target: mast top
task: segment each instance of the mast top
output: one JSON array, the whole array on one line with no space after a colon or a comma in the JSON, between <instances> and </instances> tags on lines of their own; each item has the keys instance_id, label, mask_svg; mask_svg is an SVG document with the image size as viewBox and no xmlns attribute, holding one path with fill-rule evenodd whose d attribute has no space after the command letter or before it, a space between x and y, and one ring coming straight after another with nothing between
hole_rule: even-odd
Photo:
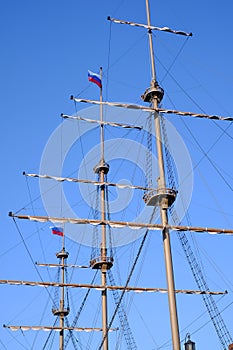
<instances>
[{"instance_id":1,"label":"mast top","mask_svg":"<svg viewBox=\"0 0 233 350\"><path fill-rule=\"evenodd\" d=\"M141 96L144 101L144 102L148 102L150 103L154 101L154 104L155 102L158 107L158 105L162 100L164 95L164 91L159 85L157 81L156 74L153 45L152 34L152 30L148 29L149 45L150 52L151 68L151 83L150 87L146 90L142 96ZM150 12L149 4L149 0L146 0L147 25L148 27L149 28L151 27Z\"/></svg>"},{"instance_id":2,"label":"mast top","mask_svg":"<svg viewBox=\"0 0 233 350\"><path fill-rule=\"evenodd\" d=\"M149 40L150 55L151 63L151 75L152 73L151 81L151 85L155 85L157 84L156 75L155 65L154 58L153 43L152 38L152 34L151 30L148 30ZM150 17L150 13L149 0L146 0L146 6L147 20L147 24L149 28L151 25Z\"/></svg>"}]
</instances>

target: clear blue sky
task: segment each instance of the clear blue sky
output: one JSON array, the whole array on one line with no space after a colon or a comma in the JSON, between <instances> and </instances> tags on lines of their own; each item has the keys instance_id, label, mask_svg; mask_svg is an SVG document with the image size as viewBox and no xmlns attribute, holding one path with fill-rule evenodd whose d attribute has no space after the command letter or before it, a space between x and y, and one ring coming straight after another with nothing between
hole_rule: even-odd
<instances>
[{"instance_id":1,"label":"clear blue sky","mask_svg":"<svg viewBox=\"0 0 233 350\"><path fill-rule=\"evenodd\" d=\"M140 96L149 85L150 73L146 32L141 29L112 24L110 37L110 27L107 16L144 23L146 18L144 1L79 1L75 0L65 1L12 1L1 3L0 20L0 31L1 59L0 72L2 133L1 142L1 202L0 207L1 229L1 279L35 280L39 279L15 225L7 215L10 210L15 212L24 207L23 213L33 212L28 203L39 195L39 186L36 179L29 179L29 188L22 174L23 170L38 173L42 153L48 139L56 127L60 125L60 113L75 114L73 102L69 100L70 95L98 99L98 88L87 82L87 69L97 71L101 65L104 71L104 98L113 101L141 103ZM232 19L233 5L230 0L218 2L197 0L192 2L167 0L161 1L151 0L151 22L157 26L164 26L193 32L194 36L188 39L165 33L155 33L155 51L158 79L165 90L163 107L232 116L233 104L232 94L233 76ZM192 225L232 228L233 221L232 206L232 145L233 129L229 123L214 124L210 121L190 120L189 127L196 139L192 138L181 120L176 117L169 117L185 141L194 165L194 184L193 199L190 209ZM220 310L227 308L222 315L232 333L232 299L233 284L231 262L233 237L197 236L198 246L209 277L210 290L229 290L229 295L219 302ZM0 323L23 324L38 323L48 294L29 287L1 286L2 308ZM39 226L20 222L20 228L32 257L33 261L55 262L53 253L59 249L60 240L50 236L48 226L38 235ZM148 321L146 326L154 324L157 330L150 329L145 339L147 349L157 349L170 339L169 322L164 309L160 308L166 301L165 297L159 296L151 315L151 305L144 301L145 309L142 317ZM187 329L197 344L197 349L211 348L221 349L212 325L203 326L208 320L207 314ZM35 339L32 348L32 338L25 332L25 337L0 328L0 348L11 350L16 349L42 349L39 339ZM186 333L185 327L206 311L204 305L194 302L194 296L178 297L181 318L182 340ZM145 274L148 286L165 287L164 277L159 276L163 261L161 239L155 242L156 259L151 251L147 259L155 277L151 282L151 271ZM188 268L179 270L185 261L179 244L175 239L174 246L175 253L177 288L196 288ZM136 334L145 330L144 321L138 329L134 320L141 319L141 295L135 297L132 308L133 330ZM132 248L128 246L120 251L119 256L128 256ZM43 209L35 202L34 211L39 215ZM41 323L46 325L54 320L50 317ZM70 241L69 248L75 252L77 248ZM208 152L212 165L208 161L204 152ZM48 300L47 312L50 313L51 305ZM197 142L203 146L203 151L198 147ZM213 166L218 168L221 174L217 173ZM45 271L44 280L49 279ZM46 250L42 254L41 245ZM89 320L84 319L86 327ZM78 292L74 296L80 298Z\"/></svg>"}]
</instances>

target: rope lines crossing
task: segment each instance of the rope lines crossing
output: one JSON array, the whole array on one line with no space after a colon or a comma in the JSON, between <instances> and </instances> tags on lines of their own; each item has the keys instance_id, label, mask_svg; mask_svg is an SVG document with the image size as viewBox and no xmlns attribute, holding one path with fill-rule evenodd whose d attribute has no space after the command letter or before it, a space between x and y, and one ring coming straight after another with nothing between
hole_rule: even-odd
<instances>
[{"instance_id":1,"label":"rope lines crossing","mask_svg":"<svg viewBox=\"0 0 233 350\"><path fill-rule=\"evenodd\" d=\"M127 287L130 281L133 274L134 270L136 266L140 255L144 246L144 244L148 235L149 230L147 229L143 237L139 248L131 269L125 284L124 290L122 292L117 305L110 321L108 326L108 330L110 329L112 325L119 308L125 294L126 290ZM156 209L155 207L150 218L150 223L152 222ZM104 337L99 347L98 346L98 350L101 350L102 346L104 342Z\"/></svg>"}]
</instances>

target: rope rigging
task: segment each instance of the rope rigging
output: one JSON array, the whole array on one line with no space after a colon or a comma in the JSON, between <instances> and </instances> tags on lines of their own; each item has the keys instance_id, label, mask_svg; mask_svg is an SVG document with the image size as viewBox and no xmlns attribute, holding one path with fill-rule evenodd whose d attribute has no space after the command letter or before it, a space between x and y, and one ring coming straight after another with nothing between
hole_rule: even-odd
<instances>
[{"instance_id":1,"label":"rope rigging","mask_svg":"<svg viewBox=\"0 0 233 350\"><path fill-rule=\"evenodd\" d=\"M13 220L15 225L18 232L20 236L24 246L34 267L41 281L44 282L44 281L41 274L40 273L35 263L34 264L34 260L27 245L19 228L19 227L16 222L14 218ZM53 303L53 298L52 298L51 294L47 288L46 289L47 294L48 292L49 297L52 301Z\"/></svg>"},{"instance_id":2,"label":"rope rigging","mask_svg":"<svg viewBox=\"0 0 233 350\"><path fill-rule=\"evenodd\" d=\"M85 294L85 295L78 311L71 325L71 327L75 327L77 324L80 316L83 310L88 297L90 293L91 289L89 288ZM69 342L71 335L72 331L70 332L69 332L65 338L64 345L65 349L66 348ZM93 284L96 278L98 271L96 271L93 278L91 282L91 284Z\"/></svg>"},{"instance_id":3,"label":"rope rigging","mask_svg":"<svg viewBox=\"0 0 233 350\"><path fill-rule=\"evenodd\" d=\"M68 334L70 338L68 339L71 339L73 346L75 350L78 350L77 342L79 341L75 338L72 330L69 330ZM65 320L66 326L69 327L70 327L69 322L66 316ZM66 348L66 344L64 344L64 349ZM81 345L80 347L82 348Z\"/></svg>"},{"instance_id":4,"label":"rope rigging","mask_svg":"<svg viewBox=\"0 0 233 350\"><path fill-rule=\"evenodd\" d=\"M148 116L146 121L148 130L147 137L147 143L146 162L146 182L145 187L148 187L152 188L153 184L152 179L152 119L153 117L151 112ZM144 192L145 194L145 191Z\"/></svg>"},{"instance_id":5,"label":"rope rigging","mask_svg":"<svg viewBox=\"0 0 233 350\"><path fill-rule=\"evenodd\" d=\"M208 294L202 296L203 300L209 314L211 320L215 328L216 332L224 350L228 350L228 345L232 343L233 340L229 332L219 311L214 299L212 295ZM194 254L190 245L187 237L185 231L184 231L177 235L181 244L190 267L194 278L199 290L204 290L204 289L209 291L209 288L200 265L199 264ZM174 208L169 211L175 223L179 221L178 217Z\"/></svg>"},{"instance_id":6,"label":"rope rigging","mask_svg":"<svg viewBox=\"0 0 233 350\"><path fill-rule=\"evenodd\" d=\"M233 340L228 330L220 313L213 297L211 294L202 295L203 300L221 344L224 350L228 350L228 345L232 343ZM210 291L207 283L202 269L200 264L195 256L184 230L177 235L184 252L194 278L199 290L205 290ZM174 186L177 186L176 181L173 174L173 165L171 162L170 153L166 151L168 148L168 139L166 133L165 124L162 117L162 129L165 148L165 153L165 157L167 165L168 177ZM180 224L180 221L174 207L168 209L175 224ZM204 153L208 160L210 160L206 152L204 152L203 148L199 145ZM215 145L217 141L211 147L211 148Z\"/></svg>"},{"instance_id":7,"label":"rope rigging","mask_svg":"<svg viewBox=\"0 0 233 350\"><path fill-rule=\"evenodd\" d=\"M120 321L121 327L124 335L125 341L127 345L127 349L132 350L137 350L137 347L131 330L126 313L124 307L123 302L120 302L120 295L118 291L119 290L113 290L113 295L115 302L116 306L118 309L118 314ZM116 285L114 278L114 277L111 270L108 271L108 276L110 283L112 286Z\"/></svg>"},{"instance_id":8,"label":"rope rigging","mask_svg":"<svg viewBox=\"0 0 233 350\"><path fill-rule=\"evenodd\" d=\"M148 235L149 230L147 229L143 237L136 256L131 268L130 272L127 278L126 282L124 286L124 290L122 291L116 307L108 326L108 329L110 329L112 325L119 308L120 308L120 306L126 291L126 289L130 281L136 266L140 255L144 246L146 239ZM156 211L156 206L153 210L151 217L149 221L150 223L152 222ZM104 340L104 338L98 348L98 350L101 350Z\"/></svg>"},{"instance_id":9,"label":"rope rigging","mask_svg":"<svg viewBox=\"0 0 233 350\"><path fill-rule=\"evenodd\" d=\"M91 260L98 256L99 239L98 236L98 228L94 226L93 231L92 247L91 254ZM97 186L96 188L96 192L95 205L94 209L91 209L95 212L93 213L94 219L96 219L97 221L99 214L98 208L99 198L100 186Z\"/></svg>"},{"instance_id":10,"label":"rope rigging","mask_svg":"<svg viewBox=\"0 0 233 350\"><path fill-rule=\"evenodd\" d=\"M66 295L67 305L67 309L70 310L69 294L68 288L66 288ZM65 270L65 277L66 281L69 281L68 275L68 271L66 267Z\"/></svg>"},{"instance_id":11,"label":"rope rigging","mask_svg":"<svg viewBox=\"0 0 233 350\"><path fill-rule=\"evenodd\" d=\"M187 125L186 122L184 125L190 134L201 151L203 155L202 157L197 164L193 165L195 169L205 157L206 158L212 166L219 176L231 191L233 191L233 186L226 180L225 176L223 176L221 171L218 168L218 167L212 160L208 154L210 151L217 143L221 138L224 135L225 131L221 134L208 150L206 152L204 149L197 140L197 139L194 135L191 130Z\"/></svg>"},{"instance_id":12,"label":"rope rigging","mask_svg":"<svg viewBox=\"0 0 233 350\"><path fill-rule=\"evenodd\" d=\"M113 258L113 252L112 235L111 229L112 228L108 227L109 246L110 256L111 257ZM107 188L106 190L106 204L107 210L106 215L107 213L107 219L110 220L111 218L110 214L109 199L109 192ZM106 182L107 180L107 175L106 177Z\"/></svg>"},{"instance_id":13,"label":"rope rigging","mask_svg":"<svg viewBox=\"0 0 233 350\"><path fill-rule=\"evenodd\" d=\"M59 307L59 287L56 287L54 291L53 309L58 309ZM56 277L55 281L58 282L60 281L60 273L61 269L62 268L58 267L56 275ZM61 262L62 261L59 261L59 265Z\"/></svg>"},{"instance_id":14,"label":"rope rigging","mask_svg":"<svg viewBox=\"0 0 233 350\"><path fill-rule=\"evenodd\" d=\"M100 199L100 190L101 186L104 186L105 194L105 211L107 219L108 220L110 220L109 201L108 190L108 186L103 185L99 185L97 186L96 187L96 196L94 212L94 219L98 219L100 211L99 209ZM91 255L91 261L101 256L101 244L99 234L99 228L94 226L93 231L93 237ZM111 259L113 258L112 243L111 230L109 226L108 228L107 232L108 236L109 246L109 258ZM104 182L107 182L107 175L105 174L104 178ZM100 175L98 172L98 181L100 181Z\"/></svg>"},{"instance_id":15,"label":"rope rigging","mask_svg":"<svg viewBox=\"0 0 233 350\"><path fill-rule=\"evenodd\" d=\"M45 350L47 345L48 345L48 343L52 335L55 335L52 333L54 333L51 329L46 340L42 349L43 350ZM53 326L54 328L57 323L58 319L58 318L57 316L53 324Z\"/></svg>"},{"instance_id":16,"label":"rope rigging","mask_svg":"<svg viewBox=\"0 0 233 350\"><path fill-rule=\"evenodd\" d=\"M161 116L161 123L163 139L163 147L165 155L166 163L166 174L168 179L168 183L170 188L175 189L177 188L177 181L175 178L175 165L169 149L169 145L168 138L166 130L165 120L163 116Z\"/></svg>"}]
</instances>

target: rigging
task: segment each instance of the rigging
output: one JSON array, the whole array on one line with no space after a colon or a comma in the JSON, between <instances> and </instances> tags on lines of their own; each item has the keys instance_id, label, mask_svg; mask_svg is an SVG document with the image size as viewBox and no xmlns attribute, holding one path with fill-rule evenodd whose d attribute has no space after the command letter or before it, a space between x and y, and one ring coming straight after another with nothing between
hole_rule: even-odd
<instances>
[{"instance_id":1,"label":"rigging","mask_svg":"<svg viewBox=\"0 0 233 350\"><path fill-rule=\"evenodd\" d=\"M202 295L203 300L215 329L220 342L224 350L228 350L228 345L232 343L233 340L218 309L217 305L214 300L212 295L208 294ZM196 283L200 291L201 290L209 290L209 288L206 281L200 265L198 262L190 245L185 231L182 231L177 235L182 247ZM169 152L165 152L166 160L168 164L167 171L168 169L168 178L171 178L174 184L174 171L171 165L171 158ZM172 206L169 210L170 214L173 219L173 221L176 225L180 224L178 216L175 209ZM163 134L165 149L169 149L168 140L166 136L166 130L164 122L163 125ZM209 158L205 151L205 156Z\"/></svg>"}]
</instances>

